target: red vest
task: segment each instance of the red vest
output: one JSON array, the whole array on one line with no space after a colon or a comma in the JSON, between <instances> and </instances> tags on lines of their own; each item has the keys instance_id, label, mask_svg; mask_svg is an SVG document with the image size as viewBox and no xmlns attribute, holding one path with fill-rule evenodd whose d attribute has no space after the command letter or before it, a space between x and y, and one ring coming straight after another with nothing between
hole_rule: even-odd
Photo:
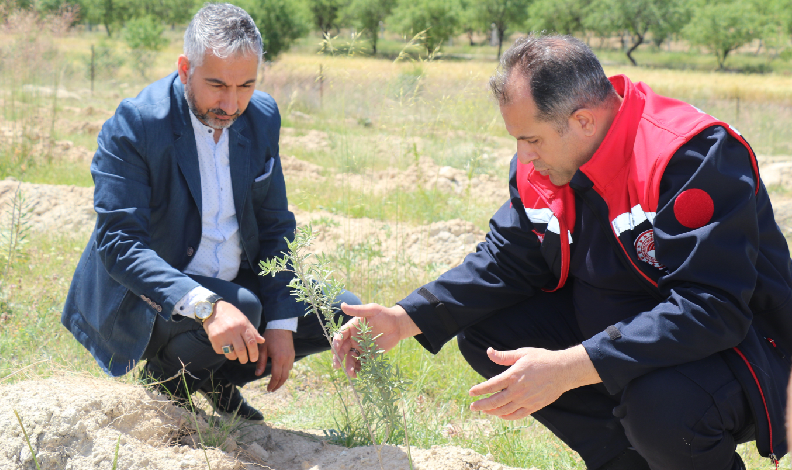
<instances>
[{"instance_id":1,"label":"red vest","mask_svg":"<svg viewBox=\"0 0 792 470\"><path fill-rule=\"evenodd\" d=\"M624 98L618 113L605 138L592 158L579 169L593 182L593 188L605 201L608 207L608 219L616 239L638 274L655 286L663 268L654 257L654 242L652 228L658 204L660 182L669 160L681 146L708 127L719 125L724 127L749 150L757 179L758 169L755 156L749 146L735 129L686 103L657 95L644 83L633 84L624 74L609 78L617 93ZM570 248L575 221L575 197L569 185L557 186L533 168L533 164L522 164L517 162L517 187L527 215L532 222L542 245L542 253L558 277L558 285L553 290L561 288L565 283L569 274Z\"/></svg>"}]
</instances>

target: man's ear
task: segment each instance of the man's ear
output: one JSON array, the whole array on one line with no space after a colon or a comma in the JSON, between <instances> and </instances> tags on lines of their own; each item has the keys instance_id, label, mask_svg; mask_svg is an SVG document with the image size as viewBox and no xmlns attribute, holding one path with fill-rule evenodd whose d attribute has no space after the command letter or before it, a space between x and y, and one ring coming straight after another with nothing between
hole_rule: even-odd
<instances>
[{"instance_id":1,"label":"man's ear","mask_svg":"<svg viewBox=\"0 0 792 470\"><path fill-rule=\"evenodd\" d=\"M186 84L189 78L190 64L189 59L183 54L178 57L176 65L177 65L177 71L180 77L181 83Z\"/></svg>"},{"instance_id":2,"label":"man's ear","mask_svg":"<svg viewBox=\"0 0 792 470\"><path fill-rule=\"evenodd\" d=\"M597 123L595 119L595 114L589 108L580 108L573 113L569 120L569 124L577 129L584 135L588 137L592 136L596 133L597 127Z\"/></svg>"}]
</instances>

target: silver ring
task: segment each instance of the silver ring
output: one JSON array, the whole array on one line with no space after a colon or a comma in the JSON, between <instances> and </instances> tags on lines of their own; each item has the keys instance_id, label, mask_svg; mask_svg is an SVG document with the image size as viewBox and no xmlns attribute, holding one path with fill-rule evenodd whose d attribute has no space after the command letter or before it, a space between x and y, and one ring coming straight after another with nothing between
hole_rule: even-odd
<instances>
[{"instance_id":1,"label":"silver ring","mask_svg":"<svg viewBox=\"0 0 792 470\"><path fill-rule=\"evenodd\" d=\"M225 354L229 354L233 352L234 350L234 349L233 345L224 345L222 348L223 353Z\"/></svg>"}]
</instances>

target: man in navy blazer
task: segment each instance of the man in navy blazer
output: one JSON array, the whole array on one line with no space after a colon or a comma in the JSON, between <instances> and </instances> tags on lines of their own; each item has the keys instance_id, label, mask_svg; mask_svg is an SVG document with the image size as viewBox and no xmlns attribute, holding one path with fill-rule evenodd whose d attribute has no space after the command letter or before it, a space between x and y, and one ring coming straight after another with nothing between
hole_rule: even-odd
<instances>
[{"instance_id":1,"label":"man in navy blazer","mask_svg":"<svg viewBox=\"0 0 792 470\"><path fill-rule=\"evenodd\" d=\"M96 227L76 269L61 320L111 377L125 374L144 358L146 377L180 401L196 389L211 394L216 407L224 411L236 411L250 420L264 417L244 401L236 387L270 374L269 391L277 390L287 379L294 360L329 348L317 319L303 316L306 307L290 295L288 272L271 277L258 276L260 261L286 252L286 239L293 239L296 220L287 207L285 183L278 151L280 116L273 98L254 89L263 48L260 33L245 10L226 4L208 4L195 15L185 34L185 53L178 58L176 72L148 86L136 98L124 100L102 129L91 168L95 184ZM338 302L359 303L355 296L345 291Z\"/></svg>"}]
</instances>

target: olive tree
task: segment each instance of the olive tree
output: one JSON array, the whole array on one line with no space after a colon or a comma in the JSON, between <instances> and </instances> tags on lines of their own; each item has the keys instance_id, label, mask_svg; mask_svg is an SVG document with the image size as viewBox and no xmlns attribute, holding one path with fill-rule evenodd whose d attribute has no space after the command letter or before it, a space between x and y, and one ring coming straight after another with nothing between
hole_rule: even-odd
<instances>
[{"instance_id":1,"label":"olive tree","mask_svg":"<svg viewBox=\"0 0 792 470\"><path fill-rule=\"evenodd\" d=\"M425 45L427 52L431 54L439 45L446 41L457 32L460 22L461 5L458 0L399 0L394 10L391 20L394 25L400 32L412 36L422 31L426 31Z\"/></svg>"},{"instance_id":2,"label":"olive tree","mask_svg":"<svg viewBox=\"0 0 792 470\"><path fill-rule=\"evenodd\" d=\"M531 0L479 0L471 5L475 16L479 21L483 30L488 31L492 24L497 33L498 45L497 57L500 59L504 37L507 30L511 29L515 29L523 24L527 18L528 10Z\"/></svg>"},{"instance_id":3,"label":"olive tree","mask_svg":"<svg viewBox=\"0 0 792 470\"><path fill-rule=\"evenodd\" d=\"M236 4L246 10L254 20L262 35L264 56L267 61L274 61L280 53L288 50L295 40L307 34L309 30L304 10L296 3L289 0L242 0Z\"/></svg>"},{"instance_id":4,"label":"olive tree","mask_svg":"<svg viewBox=\"0 0 792 470\"><path fill-rule=\"evenodd\" d=\"M723 70L728 56L731 52L759 37L763 30L765 18L759 14L751 3L739 0L707 1L695 8L690 23L686 25L682 31L682 35L693 45L706 47L716 57L719 69Z\"/></svg>"},{"instance_id":5,"label":"olive tree","mask_svg":"<svg viewBox=\"0 0 792 470\"><path fill-rule=\"evenodd\" d=\"M680 30L687 15L685 4L678 0L594 0L589 8L583 24L589 29L612 32L625 31L629 32L632 40L625 52L627 57L633 65L638 65L633 54L638 47L646 42L649 35L665 37L671 32Z\"/></svg>"},{"instance_id":6,"label":"olive tree","mask_svg":"<svg viewBox=\"0 0 792 470\"><path fill-rule=\"evenodd\" d=\"M395 0L352 0L347 10L347 16L361 31L364 37L368 39L372 49L372 54L376 56L380 25L390 14L396 2Z\"/></svg>"}]
</instances>

